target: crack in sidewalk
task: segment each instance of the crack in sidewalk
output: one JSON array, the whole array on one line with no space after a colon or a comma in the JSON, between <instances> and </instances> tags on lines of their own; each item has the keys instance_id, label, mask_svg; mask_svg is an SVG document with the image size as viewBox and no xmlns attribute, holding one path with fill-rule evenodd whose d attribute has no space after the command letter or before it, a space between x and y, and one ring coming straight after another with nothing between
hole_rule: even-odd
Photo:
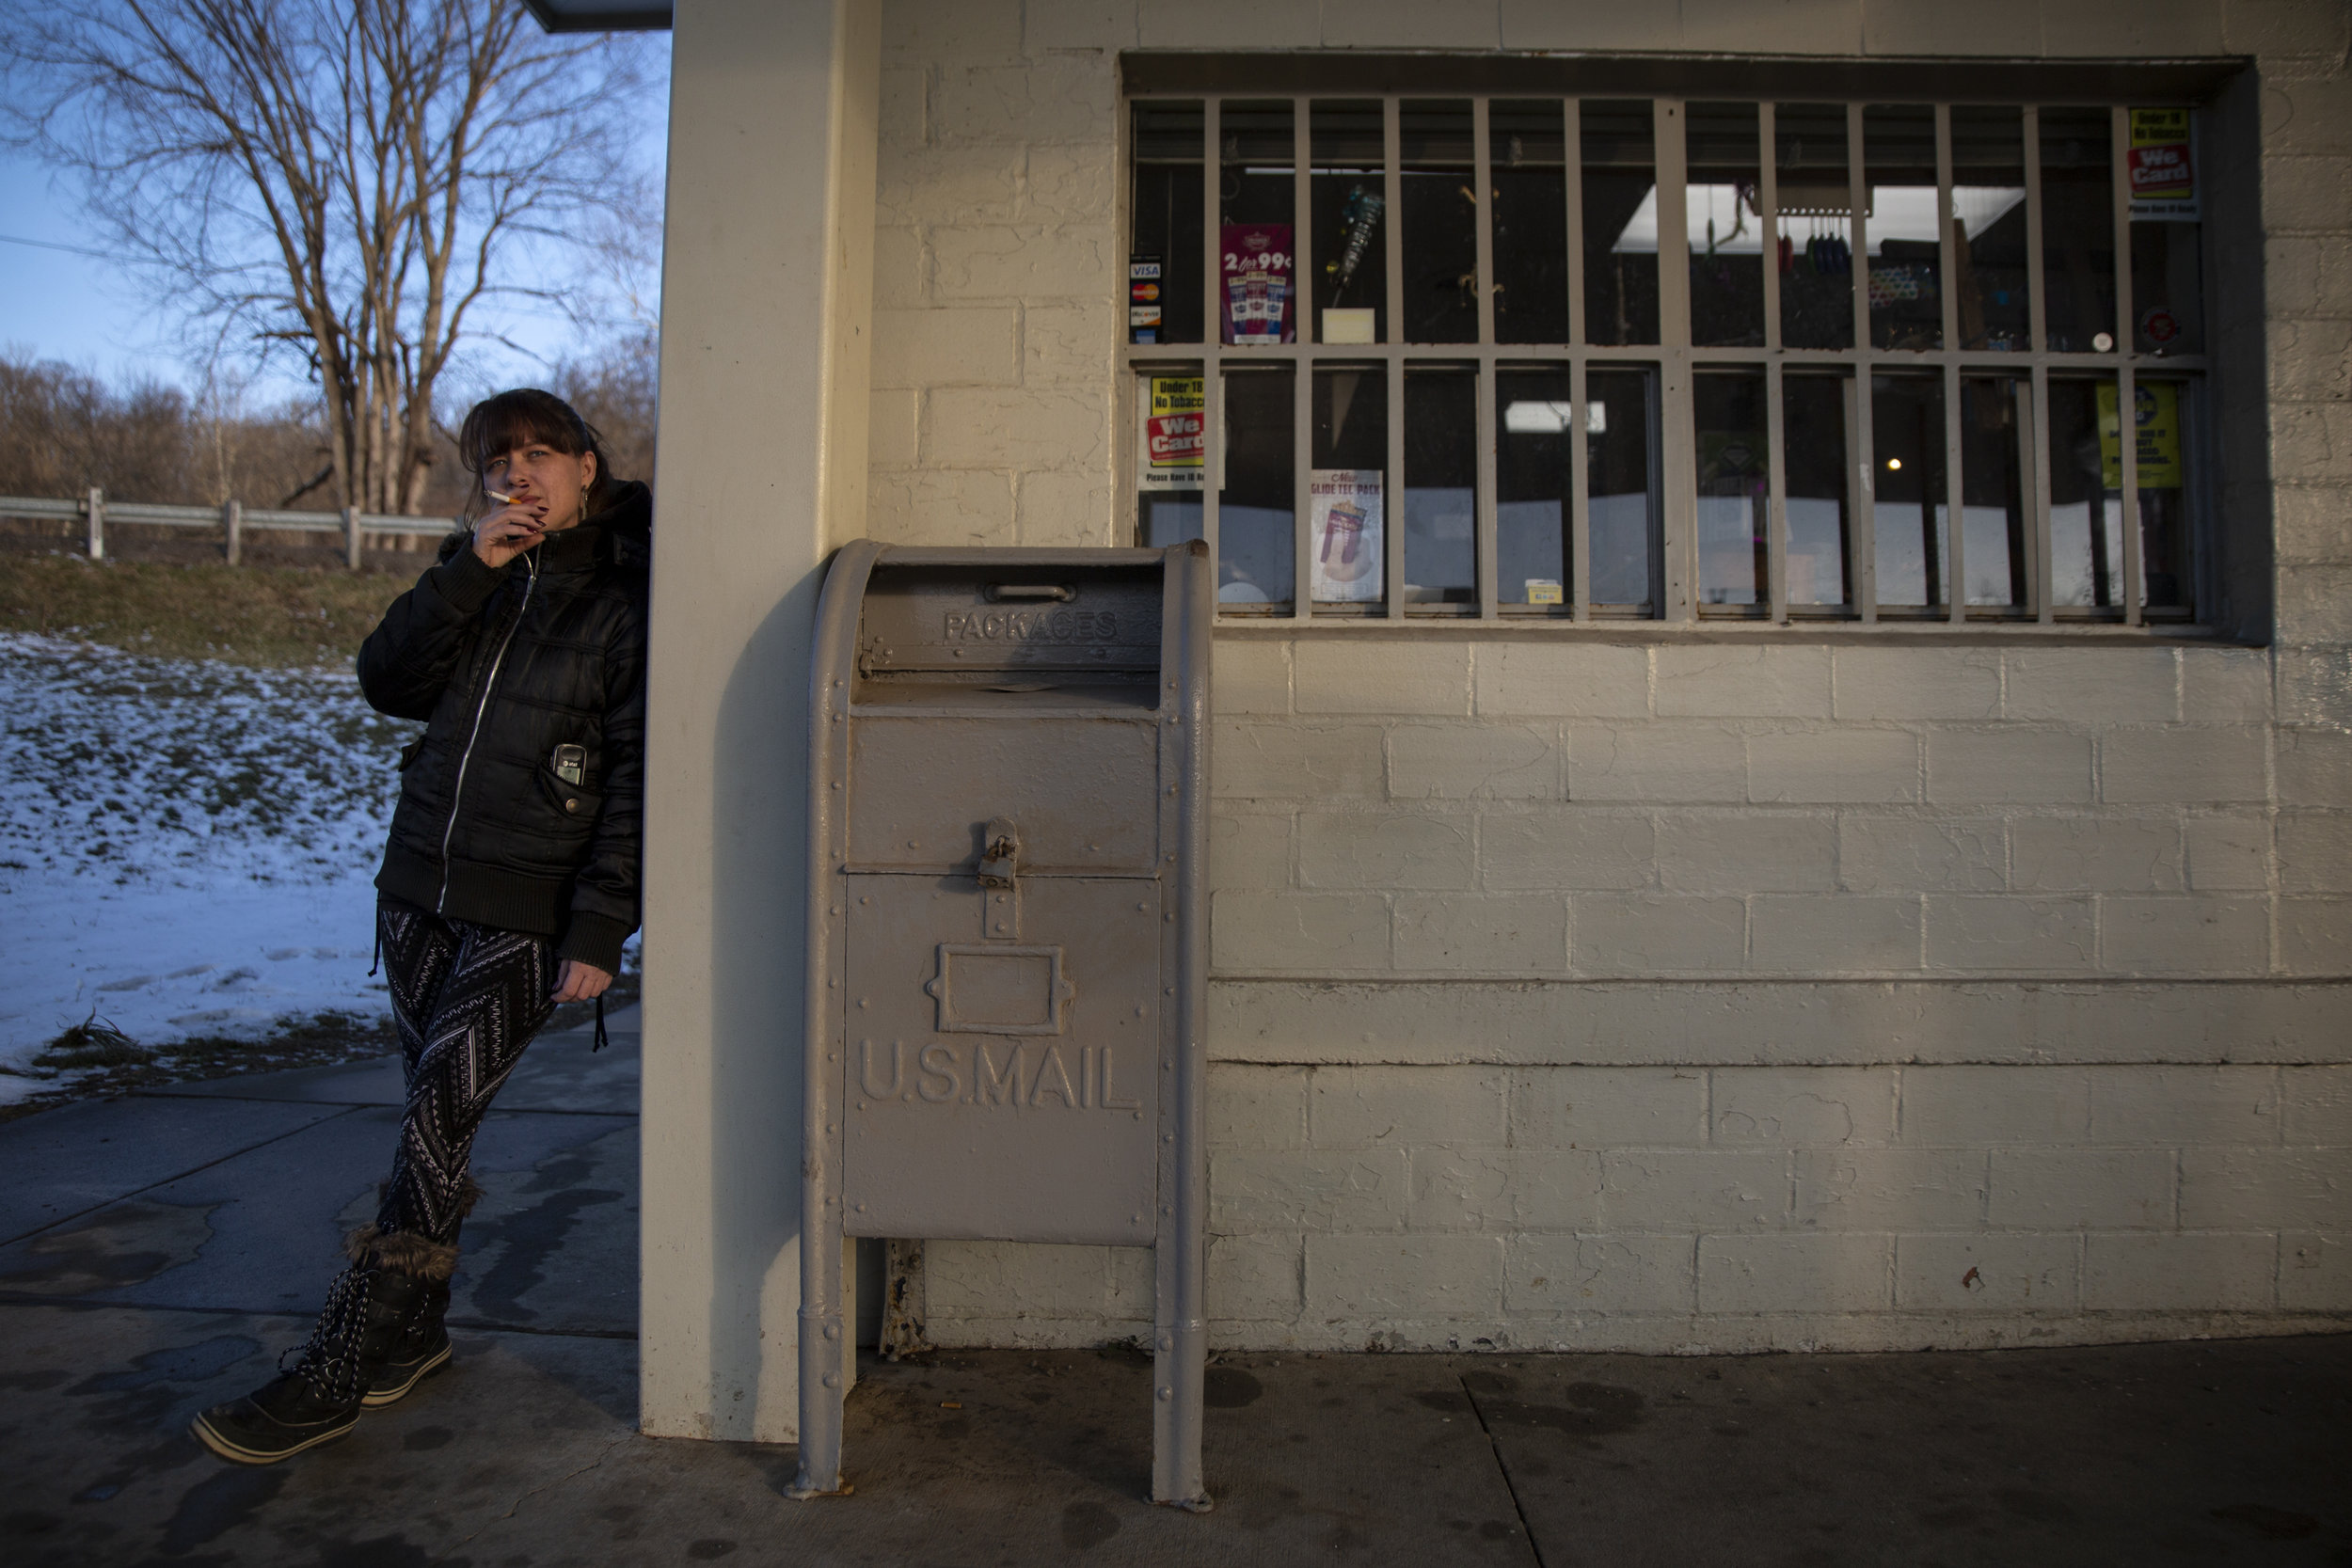
<instances>
[{"instance_id":1,"label":"crack in sidewalk","mask_svg":"<svg viewBox=\"0 0 2352 1568\"><path fill-rule=\"evenodd\" d=\"M469 1545L493 1524L510 1521L515 1518L521 1506L534 1497L562 1486L600 1466L629 1440L625 1436L608 1443L596 1456L578 1467L537 1486L528 1488L516 1497L505 1513L486 1522L454 1543L454 1548Z\"/></svg>"},{"instance_id":2,"label":"crack in sidewalk","mask_svg":"<svg viewBox=\"0 0 2352 1568\"><path fill-rule=\"evenodd\" d=\"M1457 1376L1457 1380L1489 1445L1507 1492L1510 1497L1536 1568L1546 1568L1544 1557L1511 1473L1509 1465L1477 1399L1466 1379Z\"/></svg>"}]
</instances>

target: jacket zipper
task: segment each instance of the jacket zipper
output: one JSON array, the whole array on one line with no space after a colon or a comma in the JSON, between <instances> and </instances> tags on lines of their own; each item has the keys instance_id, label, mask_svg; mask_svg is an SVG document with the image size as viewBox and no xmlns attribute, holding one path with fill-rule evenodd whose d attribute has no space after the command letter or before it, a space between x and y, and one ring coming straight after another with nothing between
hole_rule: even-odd
<instances>
[{"instance_id":1,"label":"jacket zipper","mask_svg":"<svg viewBox=\"0 0 2352 1568\"><path fill-rule=\"evenodd\" d=\"M527 613L530 599L535 582L538 561L535 548L531 556L524 595L516 615L502 639L485 681L456 775L451 809L441 841L442 875L436 909L437 915L445 915L451 871L450 850L469 766L507 650Z\"/></svg>"}]
</instances>

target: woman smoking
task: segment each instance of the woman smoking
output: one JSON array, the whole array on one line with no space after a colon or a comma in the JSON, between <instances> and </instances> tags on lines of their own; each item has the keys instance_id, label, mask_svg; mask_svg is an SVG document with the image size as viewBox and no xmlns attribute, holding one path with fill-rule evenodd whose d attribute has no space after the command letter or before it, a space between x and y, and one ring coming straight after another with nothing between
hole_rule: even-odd
<instances>
[{"instance_id":1,"label":"woman smoking","mask_svg":"<svg viewBox=\"0 0 2352 1568\"><path fill-rule=\"evenodd\" d=\"M377 938L403 1053L406 1107L375 1220L346 1238L347 1263L294 1367L252 1394L204 1412L193 1431L214 1451L237 1463L271 1464L349 1433L363 1408L391 1404L451 1360L445 1316L461 1223L481 1192L468 1173L472 1140L494 1097L557 1004L596 999L602 1044L602 1000L639 917L645 628L651 500L646 485L612 478L596 434L571 406L545 390L516 389L494 395L468 414L457 444L492 510L444 544L437 562L391 607L358 656L361 689L375 709L428 726L401 756L401 791L378 879Z\"/></svg>"}]
</instances>

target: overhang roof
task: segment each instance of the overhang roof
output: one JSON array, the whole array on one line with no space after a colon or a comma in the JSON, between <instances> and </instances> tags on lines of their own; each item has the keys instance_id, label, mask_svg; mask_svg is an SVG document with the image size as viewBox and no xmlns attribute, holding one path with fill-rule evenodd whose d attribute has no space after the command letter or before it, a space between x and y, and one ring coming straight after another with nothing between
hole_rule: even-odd
<instances>
[{"instance_id":1,"label":"overhang roof","mask_svg":"<svg viewBox=\"0 0 2352 1568\"><path fill-rule=\"evenodd\" d=\"M673 0L526 0L527 7L549 33L598 31L662 30L672 26Z\"/></svg>"}]
</instances>

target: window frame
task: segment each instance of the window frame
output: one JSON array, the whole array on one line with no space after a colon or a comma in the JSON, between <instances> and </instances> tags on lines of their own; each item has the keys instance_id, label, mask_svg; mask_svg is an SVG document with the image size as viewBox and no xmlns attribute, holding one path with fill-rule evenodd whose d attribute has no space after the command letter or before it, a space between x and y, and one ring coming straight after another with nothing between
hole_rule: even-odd
<instances>
[{"instance_id":1,"label":"window frame","mask_svg":"<svg viewBox=\"0 0 2352 1568\"><path fill-rule=\"evenodd\" d=\"M1630 85L1600 90L1451 83L1371 91L1295 68L1287 88L1128 86L1120 117L1120 272L1132 237L1135 104L1148 101L1201 107L1203 342L1136 344L1121 327L1121 407L1150 373L1200 375L1206 443L1200 494L1200 533L1216 551L1226 369L1250 363L1291 363L1295 404L1293 597L1287 606L1219 606L1220 625L1569 627L1867 627L1983 631L2147 628L2176 634L2207 629L2218 619L2212 344L2201 355L2140 353L2134 325L2130 189L2126 174L2130 109L2181 103L2197 110L2198 158L2211 171L2209 106L2179 91L1986 93L1853 90L1693 91L1676 97ZM1406 99L1469 99L1472 109L1476 190L1493 191L1489 111L1494 101L1557 100L1563 116L1568 342L1526 344L1495 341L1493 203L1477 203L1477 342L1319 344L1309 298L1294 343L1225 344L1218 330L1220 105L1291 100L1295 214L1312 214L1311 106L1317 100L1378 98L1384 119L1388 323L1405 320L1399 113ZM1475 605L1411 604L1403 594L1403 420L1391 418L1384 602L1375 606L1321 606L1310 597L1309 435L1314 367L1325 360L1385 365L1391 410L1401 410L1407 363L1476 365ZM1646 616L1596 610L1590 601L1588 466L1581 438L1572 444L1571 492L1562 519L1571 583L1561 607L1499 602L1496 371L1516 366L1556 368L1571 380L1570 429L1585 430L1589 370L1636 366L1655 370L1654 466L1661 486L1652 567L1657 600ZM2047 423L2052 375L2112 378L2120 409L2131 409L2139 376L2181 382L2193 562L2188 607L2143 607L2137 444L2119 441L2123 546L2120 607L2054 605ZM1661 342L1629 346L1586 342L1579 103L1648 96L1656 127ZM1693 346L1687 258L1685 109L1691 102L1755 102L1758 114L1764 342L1760 347ZM1847 117L1854 348L1802 349L1782 346L1774 110L1793 103L1842 104ZM1961 350L1954 264L1951 109L1973 103L2022 109L2031 349ZM1926 103L1934 112L1943 348L1875 349L1865 287L1867 105ZM2045 106L2106 108L2110 129L2116 347L2106 353L2047 350L2039 115ZM1699 602L1693 376L1706 366L1761 369L1769 424L1769 604L1711 607ZM1933 373L1942 381L1945 458L1945 605L1883 613L1877 598L1870 378L1887 372ZM1783 372L1843 373L1856 389L1848 429L1850 604L1792 607L1788 599ZM1961 389L1963 376L2016 375L2028 574L2024 606L1968 605L1965 586ZM2209 212L2201 224L2201 315L2212 333L2216 238ZM1311 222L1295 218L1295 278L1314 277L1316 235ZM1120 419L1122 474L1133 467L1134 410Z\"/></svg>"}]
</instances>

